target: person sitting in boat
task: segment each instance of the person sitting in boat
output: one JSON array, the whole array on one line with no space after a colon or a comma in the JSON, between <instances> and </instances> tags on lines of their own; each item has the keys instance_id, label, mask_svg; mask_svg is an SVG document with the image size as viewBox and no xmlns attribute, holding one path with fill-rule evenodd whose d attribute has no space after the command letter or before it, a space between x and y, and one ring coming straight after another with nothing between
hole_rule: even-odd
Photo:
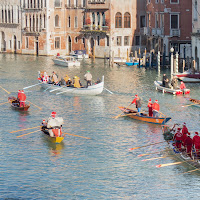
<instances>
[{"instance_id":1,"label":"person sitting in boat","mask_svg":"<svg viewBox=\"0 0 200 200\"><path fill-rule=\"evenodd\" d=\"M57 85L58 83L58 78L57 74L53 71L52 80L53 83Z\"/></svg>"},{"instance_id":2,"label":"person sitting in boat","mask_svg":"<svg viewBox=\"0 0 200 200\"><path fill-rule=\"evenodd\" d=\"M135 95L135 99L130 103L133 104L135 103L137 110L137 111L139 114L140 116L141 106L142 105L140 97L137 95Z\"/></svg>"},{"instance_id":3,"label":"person sitting in boat","mask_svg":"<svg viewBox=\"0 0 200 200\"><path fill-rule=\"evenodd\" d=\"M67 83L70 78L67 74L66 74L64 78L64 79L66 83L67 85Z\"/></svg>"},{"instance_id":4,"label":"person sitting in boat","mask_svg":"<svg viewBox=\"0 0 200 200\"><path fill-rule=\"evenodd\" d=\"M158 102L158 100L154 100L156 101L152 104L153 116L154 117L159 117L159 114L160 106Z\"/></svg>"},{"instance_id":5,"label":"person sitting in boat","mask_svg":"<svg viewBox=\"0 0 200 200\"><path fill-rule=\"evenodd\" d=\"M87 83L87 87L92 85L92 76L90 72L91 71L87 71L87 72L84 76L85 78L83 79L85 79Z\"/></svg>"},{"instance_id":6,"label":"person sitting in boat","mask_svg":"<svg viewBox=\"0 0 200 200\"><path fill-rule=\"evenodd\" d=\"M81 87L80 78L77 76L76 75L73 79L73 86L77 88L80 88Z\"/></svg>"},{"instance_id":7,"label":"person sitting in boat","mask_svg":"<svg viewBox=\"0 0 200 200\"><path fill-rule=\"evenodd\" d=\"M42 78L43 83L48 83L49 79L49 77L45 71L44 74Z\"/></svg>"},{"instance_id":8,"label":"person sitting in boat","mask_svg":"<svg viewBox=\"0 0 200 200\"><path fill-rule=\"evenodd\" d=\"M66 86L66 82L62 76L60 82L59 80L59 85L63 85Z\"/></svg>"},{"instance_id":9,"label":"person sitting in boat","mask_svg":"<svg viewBox=\"0 0 200 200\"><path fill-rule=\"evenodd\" d=\"M46 123L45 118L42 122L42 128L47 128L47 121Z\"/></svg>"},{"instance_id":10,"label":"person sitting in boat","mask_svg":"<svg viewBox=\"0 0 200 200\"><path fill-rule=\"evenodd\" d=\"M95 84L99 84L101 81L99 77L96 82L95 83Z\"/></svg>"},{"instance_id":11,"label":"person sitting in boat","mask_svg":"<svg viewBox=\"0 0 200 200\"><path fill-rule=\"evenodd\" d=\"M60 52L59 54L58 52L56 57L59 57L60 56Z\"/></svg>"},{"instance_id":12,"label":"person sitting in boat","mask_svg":"<svg viewBox=\"0 0 200 200\"><path fill-rule=\"evenodd\" d=\"M184 142L184 145L186 148L187 155L191 157L192 159L192 151L193 141L190 136L190 134L188 131L187 136L187 137Z\"/></svg>"},{"instance_id":13,"label":"person sitting in boat","mask_svg":"<svg viewBox=\"0 0 200 200\"><path fill-rule=\"evenodd\" d=\"M152 104L151 97L148 102L147 108L148 106L149 110L149 116L152 117L153 117Z\"/></svg>"},{"instance_id":14,"label":"person sitting in boat","mask_svg":"<svg viewBox=\"0 0 200 200\"><path fill-rule=\"evenodd\" d=\"M71 79L69 77L69 80L67 82L67 86L72 87L73 85Z\"/></svg>"},{"instance_id":15,"label":"person sitting in boat","mask_svg":"<svg viewBox=\"0 0 200 200\"><path fill-rule=\"evenodd\" d=\"M21 92L19 103L20 101L20 107L25 107L26 97L26 96L23 90Z\"/></svg>"},{"instance_id":16,"label":"person sitting in boat","mask_svg":"<svg viewBox=\"0 0 200 200\"><path fill-rule=\"evenodd\" d=\"M183 81L181 81L180 89L182 90L186 89L186 87Z\"/></svg>"},{"instance_id":17,"label":"person sitting in boat","mask_svg":"<svg viewBox=\"0 0 200 200\"><path fill-rule=\"evenodd\" d=\"M171 81L171 85L173 89L177 89L178 85L178 83L177 76L173 76L172 80Z\"/></svg>"},{"instance_id":18,"label":"person sitting in boat","mask_svg":"<svg viewBox=\"0 0 200 200\"><path fill-rule=\"evenodd\" d=\"M168 78L165 80L165 86L166 88L170 88L170 82Z\"/></svg>"},{"instance_id":19,"label":"person sitting in boat","mask_svg":"<svg viewBox=\"0 0 200 200\"><path fill-rule=\"evenodd\" d=\"M181 153L182 149L182 141L183 137L182 139L183 134L181 132L181 128L178 128L177 131L174 136L175 146Z\"/></svg>"},{"instance_id":20,"label":"person sitting in boat","mask_svg":"<svg viewBox=\"0 0 200 200\"><path fill-rule=\"evenodd\" d=\"M195 136L193 138L193 143L195 148L196 154L196 156L199 160L200 156L200 135L199 137L198 132L195 132Z\"/></svg>"},{"instance_id":21,"label":"person sitting in boat","mask_svg":"<svg viewBox=\"0 0 200 200\"><path fill-rule=\"evenodd\" d=\"M57 114L56 112L52 112L51 115L47 121L47 127L49 130L49 135L52 137L61 137L62 135L62 129L63 119L62 117L58 117L56 116Z\"/></svg>"}]
</instances>

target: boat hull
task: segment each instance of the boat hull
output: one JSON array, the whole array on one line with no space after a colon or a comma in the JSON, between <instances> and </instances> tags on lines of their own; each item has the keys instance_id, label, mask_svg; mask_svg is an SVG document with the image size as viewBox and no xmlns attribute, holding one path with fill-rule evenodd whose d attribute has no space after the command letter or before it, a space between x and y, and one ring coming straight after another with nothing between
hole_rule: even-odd
<instances>
[{"instance_id":1,"label":"boat hull","mask_svg":"<svg viewBox=\"0 0 200 200\"><path fill-rule=\"evenodd\" d=\"M200 78L195 78L183 77L179 77L177 78L186 83L200 83Z\"/></svg>"},{"instance_id":2,"label":"boat hull","mask_svg":"<svg viewBox=\"0 0 200 200\"><path fill-rule=\"evenodd\" d=\"M162 118L157 118L148 116L147 114L141 113L141 115L137 114L137 112L131 109L130 109L120 106L119 109L124 112L125 115L127 115L127 117L137 120L149 123L164 125L166 123L171 119L170 117Z\"/></svg>"},{"instance_id":3,"label":"boat hull","mask_svg":"<svg viewBox=\"0 0 200 200\"><path fill-rule=\"evenodd\" d=\"M28 111L28 110L30 106L30 105L25 104L25 105L26 106L22 107L17 106L20 104L16 103L13 103L13 101L17 101L18 100L14 97L8 97L8 100L10 104L12 109L20 111L24 112L22 111Z\"/></svg>"}]
</instances>

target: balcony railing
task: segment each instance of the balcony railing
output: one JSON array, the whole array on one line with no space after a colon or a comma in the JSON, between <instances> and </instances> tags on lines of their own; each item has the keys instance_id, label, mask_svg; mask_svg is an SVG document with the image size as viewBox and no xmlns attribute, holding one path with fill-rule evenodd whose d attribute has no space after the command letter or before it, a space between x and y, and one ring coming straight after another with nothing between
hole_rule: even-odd
<instances>
[{"instance_id":1,"label":"balcony railing","mask_svg":"<svg viewBox=\"0 0 200 200\"><path fill-rule=\"evenodd\" d=\"M94 33L107 33L109 31L109 27L107 26L93 25L84 25L82 29L83 32Z\"/></svg>"},{"instance_id":2,"label":"balcony railing","mask_svg":"<svg viewBox=\"0 0 200 200\"><path fill-rule=\"evenodd\" d=\"M164 33L164 29L162 28L152 28L152 35L157 36L162 36Z\"/></svg>"},{"instance_id":3,"label":"balcony railing","mask_svg":"<svg viewBox=\"0 0 200 200\"><path fill-rule=\"evenodd\" d=\"M140 28L140 34L143 35L150 35L150 31L149 27L142 27L144 28Z\"/></svg>"},{"instance_id":4,"label":"balcony railing","mask_svg":"<svg viewBox=\"0 0 200 200\"><path fill-rule=\"evenodd\" d=\"M88 0L88 3L91 4L105 4L105 0Z\"/></svg>"},{"instance_id":5,"label":"balcony railing","mask_svg":"<svg viewBox=\"0 0 200 200\"><path fill-rule=\"evenodd\" d=\"M173 37L180 37L180 29L170 29L170 36Z\"/></svg>"}]
</instances>

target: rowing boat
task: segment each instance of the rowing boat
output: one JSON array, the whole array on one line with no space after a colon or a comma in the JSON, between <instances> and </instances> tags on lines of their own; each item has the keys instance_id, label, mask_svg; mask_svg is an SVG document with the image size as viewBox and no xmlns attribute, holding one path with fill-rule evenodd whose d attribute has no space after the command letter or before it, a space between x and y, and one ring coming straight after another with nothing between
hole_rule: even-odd
<instances>
[{"instance_id":1,"label":"rowing boat","mask_svg":"<svg viewBox=\"0 0 200 200\"><path fill-rule=\"evenodd\" d=\"M200 83L200 78L196 78L184 77L178 77L178 79L186 83Z\"/></svg>"},{"instance_id":2,"label":"rowing boat","mask_svg":"<svg viewBox=\"0 0 200 200\"><path fill-rule=\"evenodd\" d=\"M54 137L56 136L52 137L50 136L49 131L44 125L43 127L42 125L41 130L44 134L48 136L49 140L53 143L59 144L60 143L63 141L64 137Z\"/></svg>"},{"instance_id":3,"label":"rowing boat","mask_svg":"<svg viewBox=\"0 0 200 200\"><path fill-rule=\"evenodd\" d=\"M154 81L154 85L156 86L156 90L160 91L164 93L169 93L175 95L179 95L188 94L190 93L190 89L182 89L184 90L178 89L173 89L165 87L162 86L162 82L160 81Z\"/></svg>"},{"instance_id":4,"label":"rowing boat","mask_svg":"<svg viewBox=\"0 0 200 200\"><path fill-rule=\"evenodd\" d=\"M30 105L25 104L25 106L24 107L20 107L19 105L19 101L17 100L18 99L12 96L10 97L8 97L8 101L13 109L20 111L28 111L28 110L30 106Z\"/></svg>"},{"instance_id":5,"label":"rowing boat","mask_svg":"<svg viewBox=\"0 0 200 200\"><path fill-rule=\"evenodd\" d=\"M139 120L145 122L156 124L160 124L163 125L168 122L171 118L169 117L151 117L146 114L143 112L140 113L140 116L138 112L131 109L125 107L119 106L119 108L125 115L125 116L129 117L133 119Z\"/></svg>"},{"instance_id":6,"label":"rowing boat","mask_svg":"<svg viewBox=\"0 0 200 200\"><path fill-rule=\"evenodd\" d=\"M189 102L190 101L194 103L193 106L200 107L200 100L189 98Z\"/></svg>"},{"instance_id":7,"label":"rowing boat","mask_svg":"<svg viewBox=\"0 0 200 200\"><path fill-rule=\"evenodd\" d=\"M51 89L51 93L52 92L57 94L55 95L62 94L70 96L71 94L71 96L94 95L98 95L102 93L104 88L104 76L102 76L102 79L100 83L97 83L93 85L86 87L77 88L70 86L71 87L60 85L49 84L45 82L42 82L41 78L40 77L40 72L38 72L38 79L40 84L43 89L48 90L46 89Z\"/></svg>"}]
</instances>

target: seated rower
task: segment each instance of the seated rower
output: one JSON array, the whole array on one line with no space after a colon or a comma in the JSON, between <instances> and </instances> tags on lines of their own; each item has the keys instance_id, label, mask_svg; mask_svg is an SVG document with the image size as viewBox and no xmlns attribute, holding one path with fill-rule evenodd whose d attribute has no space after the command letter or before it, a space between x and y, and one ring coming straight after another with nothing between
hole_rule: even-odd
<instances>
[{"instance_id":1,"label":"seated rower","mask_svg":"<svg viewBox=\"0 0 200 200\"><path fill-rule=\"evenodd\" d=\"M173 89L177 89L178 85L178 81L176 76L173 76L173 78L171 82L171 85Z\"/></svg>"},{"instance_id":2,"label":"seated rower","mask_svg":"<svg viewBox=\"0 0 200 200\"><path fill-rule=\"evenodd\" d=\"M57 85L58 83L58 78L57 74L53 71L52 80L53 83Z\"/></svg>"}]
</instances>

